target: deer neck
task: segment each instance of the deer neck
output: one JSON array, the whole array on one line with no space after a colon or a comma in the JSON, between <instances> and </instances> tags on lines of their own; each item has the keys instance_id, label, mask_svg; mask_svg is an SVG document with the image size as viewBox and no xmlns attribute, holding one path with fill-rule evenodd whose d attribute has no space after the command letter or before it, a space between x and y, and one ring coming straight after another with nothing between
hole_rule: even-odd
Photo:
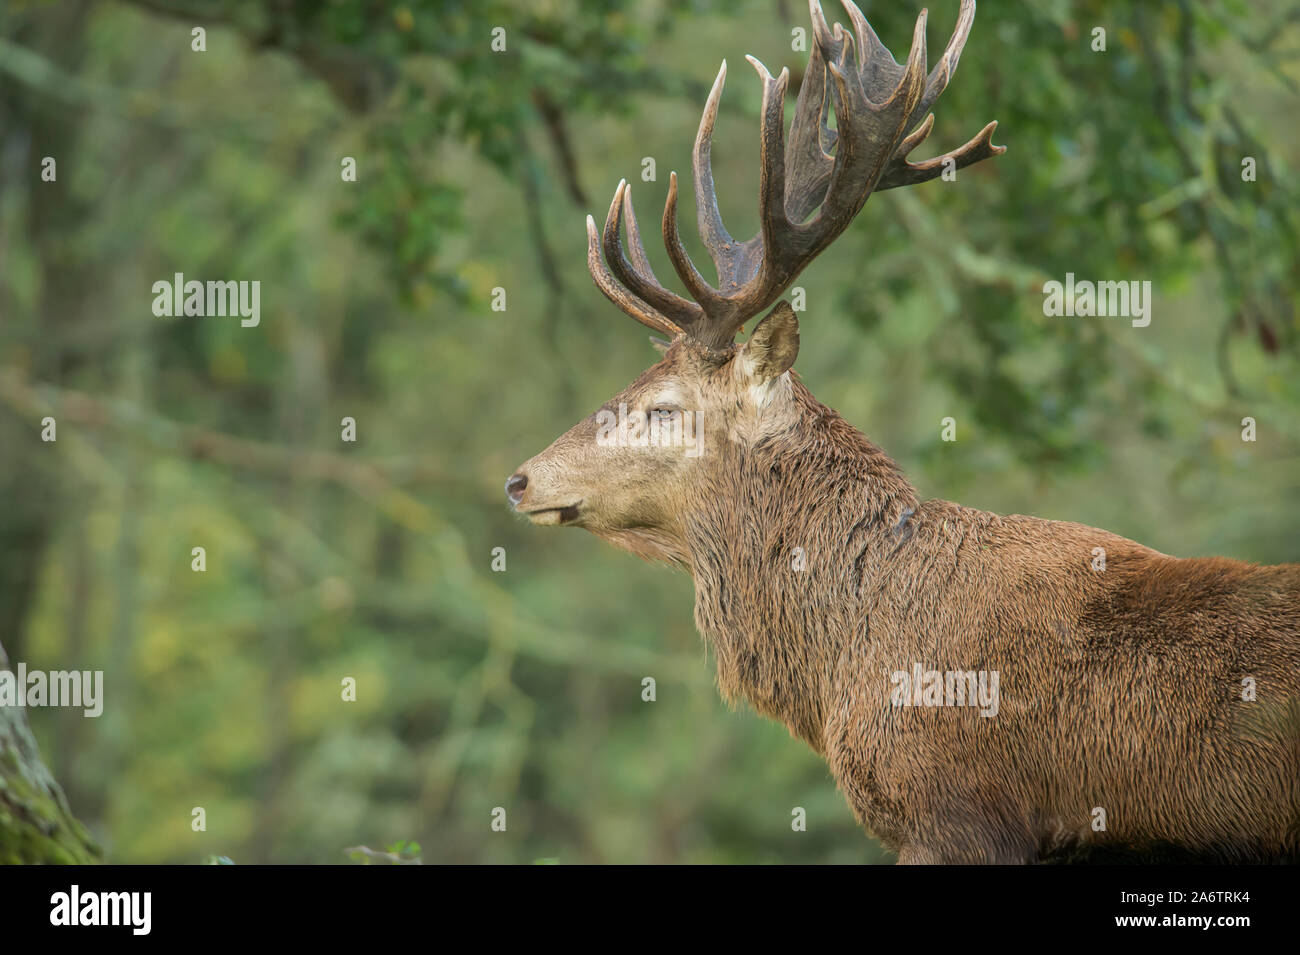
<instances>
[{"instance_id":1,"label":"deer neck","mask_svg":"<svg viewBox=\"0 0 1300 955\"><path fill-rule=\"evenodd\" d=\"M775 439L723 448L709 467L708 493L686 520L685 542L696 587L696 624L715 652L720 692L730 701L745 699L761 712L785 722L793 732L820 752L834 670L841 651L861 620L861 607L869 600L897 538L897 529L917 509L917 493L888 456L796 382L795 396L799 411L789 432Z\"/></svg>"}]
</instances>

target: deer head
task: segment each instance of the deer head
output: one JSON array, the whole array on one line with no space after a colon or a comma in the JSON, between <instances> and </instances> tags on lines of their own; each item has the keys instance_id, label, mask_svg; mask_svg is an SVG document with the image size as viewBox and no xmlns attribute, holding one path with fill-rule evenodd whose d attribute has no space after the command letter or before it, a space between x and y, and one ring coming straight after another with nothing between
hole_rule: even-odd
<instances>
[{"instance_id":1,"label":"deer head","mask_svg":"<svg viewBox=\"0 0 1300 955\"><path fill-rule=\"evenodd\" d=\"M711 139L727 70L724 60L706 104L692 154L699 233L718 271L717 287L704 280L684 248L677 226L677 177L672 173L662 223L666 249L690 300L662 286L647 261L626 180L617 185L602 232L588 216L588 270L601 291L626 314L669 338L655 341L665 356L618 395L519 468L505 486L512 506L538 524L582 526L643 556L689 563L683 527L693 497L725 484L733 454L792 434L800 418L820 408L790 371L800 344L797 318L788 303L779 301L741 346L734 340L744 324L777 301L803 269L847 227L873 192L927 181L948 168L960 168L1005 151L991 144L995 121L951 153L913 164L906 158L931 132L934 117L927 112L951 79L973 22L975 0L962 0L957 26L938 64L927 73L924 11L919 15L906 63L896 63L853 2L842 0L852 28L829 27L817 0L810 0L814 39L788 138L783 117L789 71L774 78L754 57L747 57L762 81L758 234L744 242L734 240L720 218L710 162ZM837 129L827 124L833 108Z\"/></svg>"}]
</instances>

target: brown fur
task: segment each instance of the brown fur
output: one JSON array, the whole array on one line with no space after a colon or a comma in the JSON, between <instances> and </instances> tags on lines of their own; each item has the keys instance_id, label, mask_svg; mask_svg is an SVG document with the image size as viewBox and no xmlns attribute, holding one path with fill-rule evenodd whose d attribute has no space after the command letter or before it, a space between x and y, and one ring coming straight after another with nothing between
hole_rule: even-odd
<instances>
[{"instance_id":1,"label":"brown fur","mask_svg":"<svg viewBox=\"0 0 1300 955\"><path fill-rule=\"evenodd\" d=\"M1261 566L1220 558L1175 559L1113 534L1073 523L991 514L943 501L923 501L886 454L810 394L783 362L768 381L755 337L722 360L682 340L606 408L648 406L667 393L706 415L706 452L691 461L669 450L598 447L590 417L520 469L530 484L518 506L542 523L576 500L583 502L563 517L640 556L681 565L695 577L697 626L715 652L719 689L729 700L746 700L823 754L860 822L908 862L1026 862L1079 857L1080 851L1168 851L1222 861L1300 861L1300 564ZM891 675L919 663L929 670L998 671L1001 691L997 716L984 717L972 706L893 706ZM1256 681L1257 701L1242 701L1243 678ZM1105 810L1106 829L1093 831L1095 809ZM1105 549L1105 570L1093 569L1097 547ZM801 548L806 569L793 570L795 548Z\"/></svg>"}]
</instances>

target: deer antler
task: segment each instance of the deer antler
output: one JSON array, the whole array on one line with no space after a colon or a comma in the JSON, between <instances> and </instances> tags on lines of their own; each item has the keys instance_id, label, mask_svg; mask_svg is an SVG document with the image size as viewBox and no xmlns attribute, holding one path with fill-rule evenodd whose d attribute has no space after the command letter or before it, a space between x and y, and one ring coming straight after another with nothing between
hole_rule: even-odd
<instances>
[{"instance_id":1,"label":"deer antler","mask_svg":"<svg viewBox=\"0 0 1300 955\"><path fill-rule=\"evenodd\" d=\"M873 191L924 182L940 174L950 163L960 168L1006 151L990 142L996 121L953 152L913 165L905 157L929 136L934 120L927 112L951 80L973 22L976 0L962 0L957 26L939 62L926 76L925 9L918 17L907 62L898 64L851 0L841 0L852 24L852 33L826 22L818 0L809 0L814 41L787 142L783 106L790 73L785 68L775 79L756 58L748 57L763 83L760 147L759 233L742 243L728 233L719 214L710 161L711 139L727 69L724 61L706 103L693 151L694 184L699 232L719 274L716 288L705 282L684 248L677 226L677 179L672 172L663 218L663 237L672 263L694 302L667 290L653 274L645 254L626 181L619 182L601 235L588 216L589 268L598 287L623 311L650 327L673 336L685 334L711 349L728 346L743 323L775 301L810 262L845 230ZM620 241L625 220L631 259ZM837 130L828 128L829 109L834 108Z\"/></svg>"}]
</instances>

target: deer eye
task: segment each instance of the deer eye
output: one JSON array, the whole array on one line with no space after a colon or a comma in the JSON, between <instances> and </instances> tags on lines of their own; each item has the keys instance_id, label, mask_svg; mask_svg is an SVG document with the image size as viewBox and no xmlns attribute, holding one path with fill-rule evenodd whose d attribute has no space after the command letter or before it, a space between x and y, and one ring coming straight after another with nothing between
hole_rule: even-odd
<instances>
[{"instance_id":1,"label":"deer eye","mask_svg":"<svg viewBox=\"0 0 1300 955\"><path fill-rule=\"evenodd\" d=\"M650 416L652 420L656 419L662 422L667 422L671 421L679 414L679 410L675 408L667 406L656 406L651 409Z\"/></svg>"}]
</instances>

